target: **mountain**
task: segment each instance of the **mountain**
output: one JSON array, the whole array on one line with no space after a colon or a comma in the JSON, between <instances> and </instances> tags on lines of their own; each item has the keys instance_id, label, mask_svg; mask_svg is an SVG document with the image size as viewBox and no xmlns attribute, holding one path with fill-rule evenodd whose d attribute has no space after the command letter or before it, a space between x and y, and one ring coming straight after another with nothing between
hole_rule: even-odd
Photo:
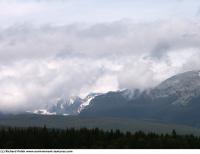
<instances>
[{"instance_id":1,"label":"mountain","mask_svg":"<svg viewBox=\"0 0 200 154\"><path fill-rule=\"evenodd\" d=\"M84 98L83 99L77 96L73 96L67 99L60 99L54 104L48 108L44 109L38 109L32 112L32 113L36 114L49 115L76 115L80 113L87 105L89 105L91 100L95 97L101 94L99 93L91 93Z\"/></svg>"},{"instance_id":2,"label":"mountain","mask_svg":"<svg viewBox=\"0 0 200 154\"><path fill-rule=\"evenodd\" d=\"M126 90L114 92L110 92L96 97L92 100L88 106L80 112L80 116L93 117L122 117L138 119L149 119L158 121L169 122L191 125L196 127L200 127L200 91L200 71L191 71L180 74L174 76L164 81L153 89L142 91L136 90Z\"/></svg>"}]
</instances>

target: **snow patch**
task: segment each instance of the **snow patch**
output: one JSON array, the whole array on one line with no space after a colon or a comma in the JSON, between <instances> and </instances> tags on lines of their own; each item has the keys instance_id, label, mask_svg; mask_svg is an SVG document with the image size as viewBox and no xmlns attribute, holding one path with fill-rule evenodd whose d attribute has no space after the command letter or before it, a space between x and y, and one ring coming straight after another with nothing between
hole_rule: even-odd
<instances>
[{"instance_id":1,"label":"snow patch","mask_svg":"<svg viewBox=\"0 0 200 154\"><path fill-rule=\"evenodd\" d=\"M68 116L70 114L65 114L64 112L63 116Z\"/></svg>"},{"instance_id":2,"label":"snow patch","mask_svg":"<svg viewBox=\"0 0 200 154\"><path fill-rule=\"evenodd\" d=\"M50 113L52 112L50 112L45 109L38 109L40 110L35 110L31 113L37 114L46 115L56 115L56 113L54 112Z\"/></svg>"},{"instance_id":3,"label":"snow patch","mask_svg":"<svg viewBox=\"0 0 200 154\"><path fill-rule=\"evenodd\" d=\"M94 93L96 94L92 94L88 95L84 100L83 98L83 102L80 106L78 110L78 114L79 113L84 109L85 109L85 107L89 105L92 100L97 96L101 94L98 93Z\"/></svg>"}]
</instances>

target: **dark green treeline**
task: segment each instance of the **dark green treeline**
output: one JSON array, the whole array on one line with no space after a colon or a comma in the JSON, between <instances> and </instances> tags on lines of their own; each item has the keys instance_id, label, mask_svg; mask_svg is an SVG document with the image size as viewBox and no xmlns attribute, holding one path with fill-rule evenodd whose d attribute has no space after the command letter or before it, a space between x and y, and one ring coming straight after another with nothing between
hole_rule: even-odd
<instances>
[{"instance_id":1,"label":"dark green treeline","mask_svg":"<svg viewBox=\"0 0 200 154\"><path fill-rule=\"evenodd\" d=\"M29 149L38 148L36 149L46 148L50 149L52 148L56 149L60 148L67 149L124 149L152 149L165 148L169 149L178 148L185 148L183 149L192 148L200 148L200 137L196 137L192 135L177 135L174 129L171 134L160 134L160 135L153 133L148 133L146 134L140 131L134 133L126 132L128 133L123 133L118 130L114 131L110 130L111 131L104 131L97 128L95 129L88 129L84 128L79 130L71 129L60 130L56 129L38 128L32 127L30 128L4 128L0 129L0 148L15 148L20 149L24 148Z\"/></svg>"}]
</instances>

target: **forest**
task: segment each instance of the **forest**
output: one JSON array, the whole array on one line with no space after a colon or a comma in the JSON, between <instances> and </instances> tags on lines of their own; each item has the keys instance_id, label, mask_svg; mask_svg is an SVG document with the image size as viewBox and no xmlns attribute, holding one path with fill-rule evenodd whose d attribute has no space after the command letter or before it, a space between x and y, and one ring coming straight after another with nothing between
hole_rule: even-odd
<instances>
[{"instance_id":1,"label":"forest","mask_svg":"<svg viewBox=\"0 0 200 154\"><path fill-rule=\"evenodd\" d=\"M168 134L145 133L140 131L133 133L128 132L124 133L119 130L111 130L107 131L96 128L94 129L89 129L85 128L77 129L72 128L61 130L63 129L49 129L46 126L42 127L17 128L5 127L0 129L0 148L3 149L65 149L200 149L200 137L192 135L178 135L175 130Z\"/></svg>"}]
</instances>

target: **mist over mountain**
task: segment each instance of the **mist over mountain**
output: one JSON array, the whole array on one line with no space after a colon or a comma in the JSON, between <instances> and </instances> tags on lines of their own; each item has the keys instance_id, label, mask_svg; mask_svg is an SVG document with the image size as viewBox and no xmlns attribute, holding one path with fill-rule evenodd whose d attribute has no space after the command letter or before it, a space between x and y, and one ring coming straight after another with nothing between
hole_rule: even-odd
<instances>
[{"instance_id":1,"label":"mist over mountain","mask_svg":"<svg viewBox=\"0 0 200 154\"><path fill-rule=\"evenodd\" d=\"M27 1L21 0L8 1L4 0L0 2L0 61L0 112L8 114L18 114L26 112L38 114L53 115L58 115L103 116L101 115L131 117L153 119L157 118L172 121L178 121L173 114L185 117L179 121L187 120L186 115L190 112L196 115L195 106L198 110L198 103L199 91L199 84L198 71L193 71L189 73L179 74L188 71L200 69L200 31L199 27L200 23L200 15L199 11L200 1L193 0L187 1L182 0L168 1L157 1L153 3L148 0L134 1L130 0L122 1L110 0L109 2L104 0L99 1L83 0L65 0L48 1L46 0L31 0ZM195 115L192 123L196 123ZM183 110L188 113L183 115ZM90 96L95 93L99 95Z\"/></svg>"},{"instance_id":2,"label":"mist over mountain","mask_svg":"<svg viewBox=\"0 0 200 154\"><path fill-rule=\"evenodd\" d=\"M198 127L200 126L200 122L199 118L200 114L199 112L200 104L199 102L200 98L200 71L191 71L176 75L164 81L160 84L154 88L142 91L136 90L127 90L116 92L110 92L96 97L91 101L90 105L85 108L80 114L82 116L91 117L122 117L140 119L153 120L176 123L192 125Z\"/></svg>"},{"instance_id":3,"label":"mist over mountain","mask_svg":"<svg viewBox=\"0 0 200 154\"><path fill-rule=\"evenodd\" d=\"M148 0L136 1L129 0L123 1L110 0L109 2L104 0L99 1L83 0L57 0L53 1L41 0L18 0L8 1L4 0L0 2L0 74L0 111L8 113L17 113L49 108L55 104L60 99L68 99L72 96L77 96L84 99L89 93L106 93L110 91L114 91L126 89L138 89L143 90L154 87L166 79L177 74L192 70L198 70L200 67L200 29L199 10L200 2L195 0L185 1L186 0L163 1L157 1L154 3ZM64 112L61 110L56 112Z\"/></svg>"},{"instance_id":4,"label":"mist over mountain","mask_svg":"<svg viewBox=\"0 0 200 154\"><path fill-rule=\"evenodd\" d=\"M35 110L31 113L39 114L50 115L77 115L81 117L89 117L87 118L95 117L95 118L99 117L104 118L104 117L123 118L131 118L131 119L156 121L189 125L197 127L200 127L200 121L198 117L200 116L199 110L200 106L199 99L200 101L200 71L190 71L184 73L178 74L167 79L162 82L155 87L150 89L143 90L135 89L129 89L118 91L114 91L106 93L92 93L84 98L77 97L72 97L68 99L62 99L57 102L53 105L48 108Z\"/></svg>"},{"instance_id":5,"label":"mist over mountain","mask_svg":"<svg viewBox=\"0 0 200 154\"><path fill-rule=\"evenodd\" d=\"M28 148L33 148L30 143L34 143L40 147L50 144L57 148L56 144L71 148L67 145L79 146L84 149L86 144L90 149L94 145L97 149L99 144L103 147L128 147L146 143L148 148L151 144L157 147L165 147L166 144L176 148L179 142L182 148L189 145L193 147L200 147L200 124L200 1L195 0L83 0L0 0L0 137L0 145L11 147L26 144ZM194 134L181 136L178 134ZM148 133L146 136L143 132Z\"/></svg>"}]
</instances>

